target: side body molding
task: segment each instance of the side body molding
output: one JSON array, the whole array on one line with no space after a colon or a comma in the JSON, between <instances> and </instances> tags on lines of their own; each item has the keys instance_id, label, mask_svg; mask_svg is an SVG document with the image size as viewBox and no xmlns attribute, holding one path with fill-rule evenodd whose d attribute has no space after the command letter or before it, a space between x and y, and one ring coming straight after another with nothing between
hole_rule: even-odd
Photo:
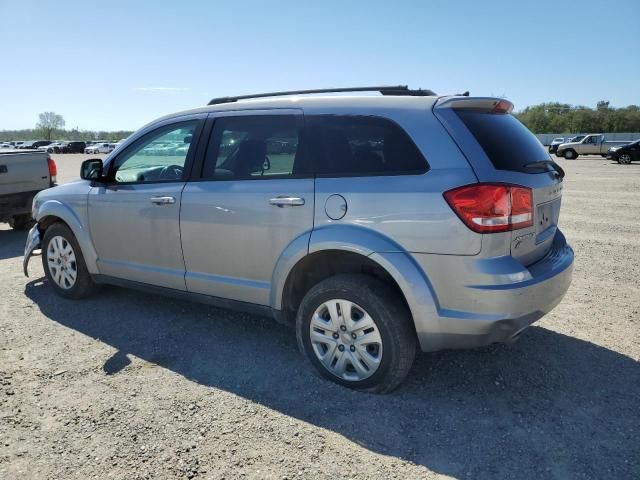
<instances>
[{"instance_id":1,"label":"side body molding","mask_svg":"<svg viewBox=\"0 0 640 480\"><path fill-rule=\"evenodd\" d=\"M39 222L44 218L50 216L54 216L59 218L67 224L73 232L80 246L89 273L94 274L98 274L97 261L97 254L91 240L89 232L73 209L58 200L46 200L38 209L36 220Z\"/></svg>"},{"instance_id":2,"label":"side body molding","mask_svg":"<svg viewBox=\"0 0 640 480\"><path fill-rule=\"evenodd\" d=\"M438 320L438 306L437 299L426 275L410 254L392 240L369 229L352 225L328 225L316 229L299 237L290 244L277 263L273 276L271 296L271 305L274 310L281 310L284 287L290 272L305 255L327 250L338 250L347 251L365 256L377 263L389 273L399 286L409 306L421 344L425 334L433 329Z\"/></svg>"}]
</instances>

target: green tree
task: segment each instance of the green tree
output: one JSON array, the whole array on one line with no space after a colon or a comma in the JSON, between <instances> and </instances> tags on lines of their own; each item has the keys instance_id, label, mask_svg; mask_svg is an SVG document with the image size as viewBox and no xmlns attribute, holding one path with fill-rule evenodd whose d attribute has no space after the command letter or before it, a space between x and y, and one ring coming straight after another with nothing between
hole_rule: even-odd
<instances>
[{"instance_id":1,"label":"green tree","mask_svg":"<svg viewBox=\"0 0 640 480\"><path fill-rule=\"evenodd\" d=\"M39 120L36 125L36 129L40 130L43 134L46 140L52 140L52 134L57 130L62 129L65 125L65 121L62 115L57 114L54 112L44 112L39 115Z\"/></svg>"}]
</instances>

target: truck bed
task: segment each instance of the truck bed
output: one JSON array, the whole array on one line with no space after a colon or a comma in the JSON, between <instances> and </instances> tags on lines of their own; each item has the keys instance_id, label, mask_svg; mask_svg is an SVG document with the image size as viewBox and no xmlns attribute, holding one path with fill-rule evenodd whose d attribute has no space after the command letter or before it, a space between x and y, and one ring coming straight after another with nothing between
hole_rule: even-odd
<instances>
[{"instance_id":1,"label":"truck bed","mask_svg":"<svg viewBox=\"0 0 640 480\"><path fill-rule=\"evenodd\" d=\"M11 151L7 152L0 152L0 222L12 216L29 213L32 200L36 193L52 186L48 163L48 153L41 151L28 151L22 152Z\"/></svg>"}]
</instances>

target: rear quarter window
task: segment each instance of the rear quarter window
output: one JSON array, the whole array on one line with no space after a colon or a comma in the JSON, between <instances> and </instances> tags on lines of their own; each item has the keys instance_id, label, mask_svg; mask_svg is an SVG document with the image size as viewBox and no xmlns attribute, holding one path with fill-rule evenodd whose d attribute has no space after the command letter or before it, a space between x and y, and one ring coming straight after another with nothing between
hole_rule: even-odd
<instances>
[{"instance_id":1,"label":"rear quarter window","mask_svg":"<svg viewBox=\"0 0 640 480\"><path fill-rule=\"evenodd\" d=\"M510 114L498 113L491 113L484 111L465 110L459 109L456 113L479 144L496 169L532 173L530 169L523 167L529 163L550 160L549 154L535 136L518 120Z\"/></svg>"},{"instance_id":2,"label":"rear quarter window","mask_svg":"<svg viewBox=\"0 0 640 480\"><path fill-rule=\"evenodd\" d=\"M335 176L363 176L421 174L429 170L428 162L406 132L398 125L388 119L372 116L330 115L305 115L305 127L301 141L313 159L318 175L330 177Z\"/></svg>"}]
</instances>

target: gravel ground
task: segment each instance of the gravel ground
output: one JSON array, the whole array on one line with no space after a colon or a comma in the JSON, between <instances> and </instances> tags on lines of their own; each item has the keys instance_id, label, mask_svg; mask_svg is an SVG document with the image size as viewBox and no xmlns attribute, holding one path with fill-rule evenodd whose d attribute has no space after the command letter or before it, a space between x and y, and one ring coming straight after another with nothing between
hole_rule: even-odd
<instances>
[{"instance_id":1,"label":"gravel ground","mask_svg":"<svg viewBox=\"0 0 640 480\"><path fill-rule=\"evenodd\" d=\"M576 252L574 282L564 301L511 346L497 345L481 349L420 355L406 383L392 395L382 396L355 393L317 378L301 361L291 330L260 318L110 287L91 299L77 302L57 298L43 280L39 258L32 262L32 278L22 277L21 258L25 235L0 226L0 479L125 478L466 478L640 478L640 221L640 165L620 166L600 158L558 162L568 170L560 224ZM76 177L78 159L57 159L62 179Z\"/></svg>"}]
</instances>

